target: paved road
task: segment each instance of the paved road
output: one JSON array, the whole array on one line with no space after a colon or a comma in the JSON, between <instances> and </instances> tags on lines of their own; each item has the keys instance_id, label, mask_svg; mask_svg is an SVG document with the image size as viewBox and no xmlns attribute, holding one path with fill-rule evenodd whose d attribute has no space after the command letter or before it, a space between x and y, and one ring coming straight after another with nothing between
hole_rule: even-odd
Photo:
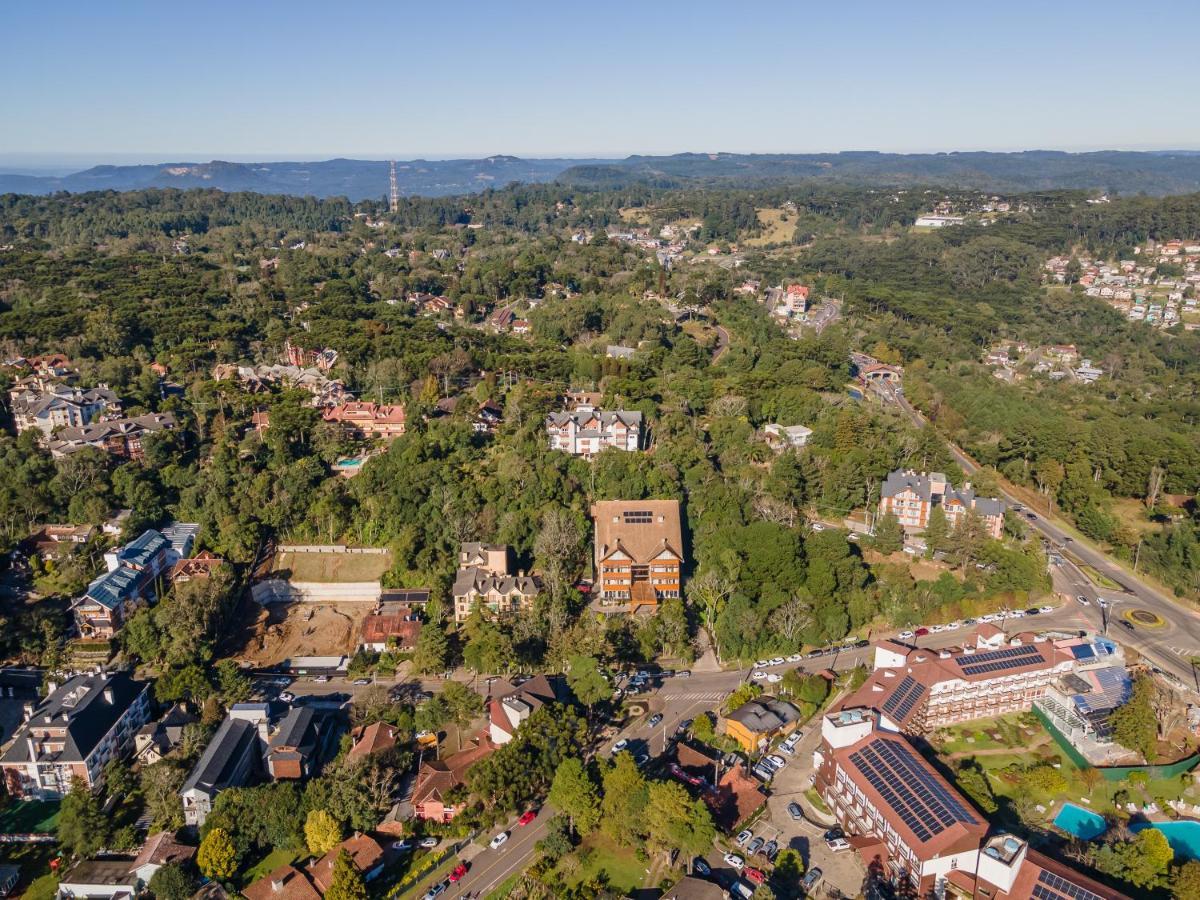
<instances>
[{"instance_id":1,"label":"paved road","mask_svg":"<svg viewBox=\"0 0 1200 900\"><path fill-rule=\"evenodd\" d=\"M1200 692L1200 677L1190 662L1191 656L1200 656L1200 615L1129 572L1092 543L1038 512L1028 511L1025 522L1054 546L1064 548L1067 555L1092 568L1123 587L1124 591L1112 591L1097 587L1068 559L1064 576L1065 583L1076 585L1079 592L1093 601L1099 596L1118 601L1115 611L1118 621L1122 613L1137 608L1151 611L1167 624L1160 628L1138 628L1131 632L1123 626L1109 627L1110 636L1132 647L1162 669L1172 674L1191 690ZM901 394L888 387L882 391L918 427L928 422ZM969 474L979 470L978 464L952 443L947 442L950 451L964 471ZM1002 489L1002 494L1011 504L1023 506L1023 500ZM1100 616L1098 611L1093 618L1098 624Z\"/></svg>"},{"instance_id":2,"label":"paved road","mask_svg":"<svg viewBox=\"0 0 1200 900\"><path fill-rule=\"evenodd\" d=\"M718 339L711 356L711 362L716 363L729 347L730 341L730 335L727 329L717 324L715 327Z\"/></svg>"},{"instance_id":3,"label":"paved road","mask_svg":"<svg viewBox=\"0 0 1200 900\"><path fill-rule=\"evenodd\" d=\"M502 830L507 830L510 836L508 841L495 851L487 847L465 849L461 855L467 862L468 870L463 879L453 885L441 896L450 900L461 897L468 893L481 892L481 896L485 896L512 875L522 870L528 865L536 844L546 834L548 820L554 815L544 807L539 812L535 821L526 826L520 826L512 823L505 829L496 829L488 834L489 840Z\"/></svg>"}]
</instances>

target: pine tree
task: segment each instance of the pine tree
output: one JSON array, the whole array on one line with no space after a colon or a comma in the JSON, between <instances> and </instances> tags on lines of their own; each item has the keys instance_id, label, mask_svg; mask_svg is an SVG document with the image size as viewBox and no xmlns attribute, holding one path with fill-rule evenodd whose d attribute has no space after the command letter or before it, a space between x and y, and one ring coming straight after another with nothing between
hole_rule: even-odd
<instances>
[{"instance_id":1,"label":"pine tree","mask_svg":"<svg viewBox=\"0 0 1200 900\"><path fill-rule=\"evenodd\" d=\"M435 599L427 607L427 620L420 631L413 654L412 663L414 671L418 673L431 673L444 671L448 654L448 642L442 621L440 604Z\"/></svg>"},{"instance_id":2,"label":"pine tree","mask_svg":"<svg viewBox=\"0 0 1200 900\"><path fill-rule=\"evenodd\" d=\"M904 532L897 517L889 511L882 516L876 524L873 542L875 549L884 554L895 553L903 548Z\"/></svg>"},{"instance_id":3,"label":"pine tree","mask_svg":"<svg viewBox=\"0 0 1200 900\"><path fill-rule=\"evenodd\" d=\"M81 778L77 777L72 780L71 790L62 801L58 827L59 842L69 854L76 857L89 857L105 845L109 832L109 822L103 813L99 799Z\"/></svg>"},{"instance_id":4,"label":"pine tree","mask_svg":"<svg viewBox=\"0 0 1200 900\"><path fill-rule=\"evenodd\" d=\"M582 761L575 757L569 757L561 763L555 774L548 797L548 802L570 818L574 830L581 836L589 834L598 826L600 818L600 806L597 790Z\"/></svg>"},{"instance_id":5,"label":"pine tree","mask_svg":"<svg viewBox=\"0 0 1200 900\"><path fill-rule=\"evenodd\" d=\"M343 848L338 854L334 862L330 886L324 895L326 900L367 900L367 890L362 876L349 853Z\"/></svg>"}]
</instances>

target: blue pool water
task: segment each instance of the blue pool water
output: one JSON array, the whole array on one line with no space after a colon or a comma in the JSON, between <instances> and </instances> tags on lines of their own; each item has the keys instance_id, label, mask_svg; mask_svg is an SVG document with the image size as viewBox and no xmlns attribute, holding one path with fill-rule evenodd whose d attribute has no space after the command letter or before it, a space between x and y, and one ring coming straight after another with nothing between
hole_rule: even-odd
<instances>
[{"instance_id":1,"label":"blue pool water","mask_svg":"<svg viewBox=\"0 0 1200 900\"><path fill-rule=\"evenodd\" d=\"M1054 825L1067 832L1084 840L1092 840L1102 835L1107 830L1107 825L1103 817L1089 810L1071 803L1065 803L1053 821Z\"/></svg>"},{"instance_id":2,"label":"blue pool water","mask_svg":"<svg viewBox=\"0 0 1200 900\"><path fill-rule=\"evenodd\" d=\"M1166 837L1178 860L1193 860L1200 859L1200 822L1194 821L1180 821L1164 823L1133 825L1131 830L1138 831L1147 827L1155 828L1161 831Z\"/></svg>"}]
</instances>

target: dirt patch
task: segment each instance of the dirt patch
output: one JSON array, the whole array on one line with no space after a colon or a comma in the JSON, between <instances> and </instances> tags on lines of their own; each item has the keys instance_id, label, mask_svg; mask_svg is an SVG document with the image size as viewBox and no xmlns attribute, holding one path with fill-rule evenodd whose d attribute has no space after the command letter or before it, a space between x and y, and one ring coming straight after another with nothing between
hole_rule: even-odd
<instances>
[{"instance_id":1,"label":"dirt patch","mask_svg":"<svg viewBox=\"0 0 1200 900\"><path fill-rule=\"evenodd\" d=\"M872 566L883 564L902 566L907 568L912 578L916 581L935 581L944 573L949 573L958 580L962 580L961 574L942 562L917 558L901 551L886 555L873 550L865 550L863 556L866 562Z\"/></svg>"},{"instance_id":2,"label":"dirt patch","mask_svg":"<svg viewBox=\"0 0 1200 900\"><path fill-rule=\"evenodd\" d=\"M352 654L357 645L363 621L373 608L373 603L341 602L333 604L298 603L294 604L274 604L264 607L252 602L242 604L243 618L236 624L231 637L231 655L239 661L258 667L273 665L289 658L301 656L336 656Z\"/></svg>"}]
</instances>

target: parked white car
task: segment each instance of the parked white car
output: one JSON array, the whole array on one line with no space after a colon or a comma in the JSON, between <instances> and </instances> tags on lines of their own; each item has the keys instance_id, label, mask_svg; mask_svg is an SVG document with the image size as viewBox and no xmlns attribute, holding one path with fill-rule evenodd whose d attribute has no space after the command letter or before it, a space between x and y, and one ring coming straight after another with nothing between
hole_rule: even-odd
<instances>
[{"instance_id":1,"label":"parked white car","mask_svg":"<svg viewBox=\"0 0 1200 900\"><path fill-rule=\"evenodd\" d=\"M501 832L494 837L489 844L489 847L494 850L498 849L508 841L509 837L508 832Z\"/></svg>"},{"instance_id":2,"label":"parked white car","mask_svg":"<svg viewBox=\"0 0 1200 900\"><path fill-rule=\"evenodd\" d=\"M745 863L741 857L735 854L726 853L723 858L726 864L737 871L741 871L744 867Z\"/></svg>"}]
</instances>

